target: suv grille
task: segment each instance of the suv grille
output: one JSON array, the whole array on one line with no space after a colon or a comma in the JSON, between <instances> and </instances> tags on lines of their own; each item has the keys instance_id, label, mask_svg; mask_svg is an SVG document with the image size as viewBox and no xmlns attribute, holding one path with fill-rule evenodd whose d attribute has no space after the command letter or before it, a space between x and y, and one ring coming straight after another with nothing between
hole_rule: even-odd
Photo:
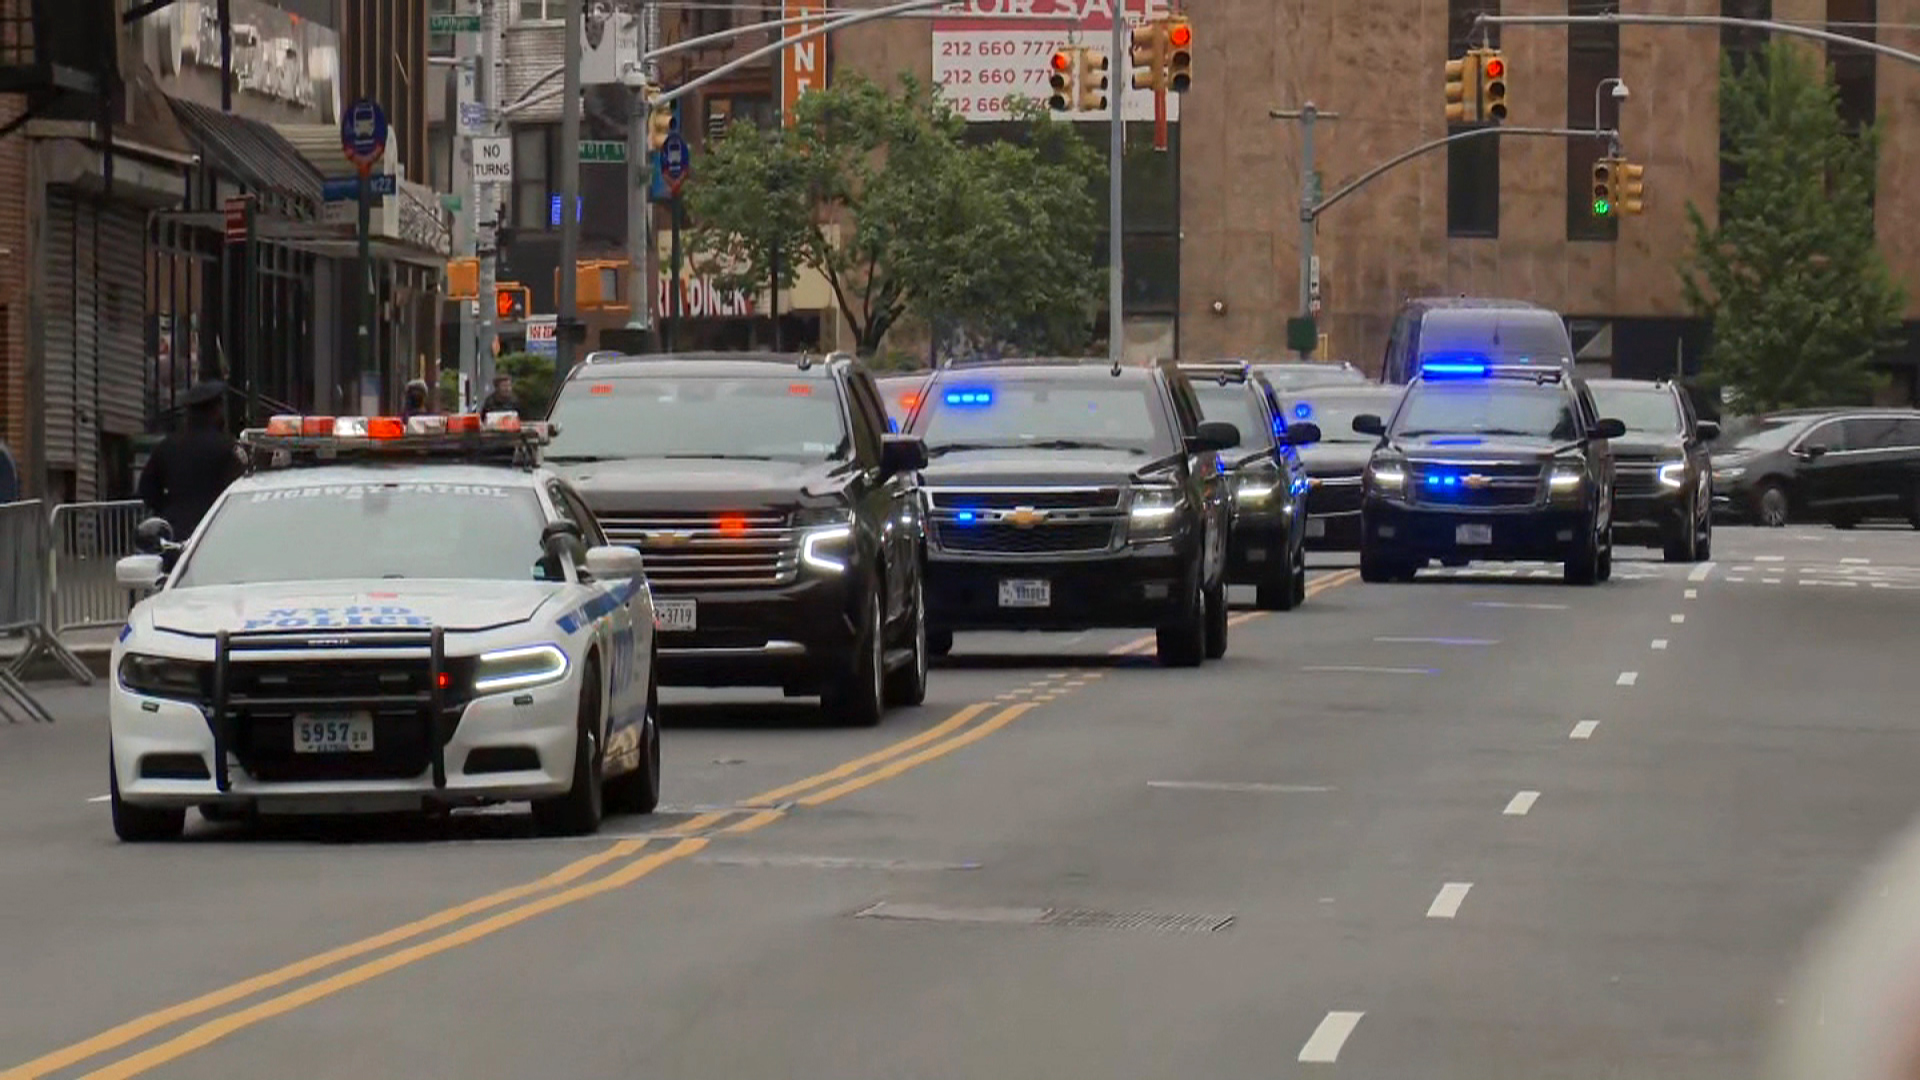
<instances>
[{"instance_id":1,"label":"suv grille","mask_svg":"<svg viewBox=\"0 0 1920 1080\"><path fill-rule=\"evenodd\" d=\"M1541 464L1514 464L1417 462L1410 465L1409 480L1414 501L1421 505L1491 508L1525 507L1535 504L1542 493L1545 470ZM1442 484L1442 478L1460 478L1457 484Z\"/></svg>"},{"instance_id":2,"label":"suv grille","mask_svg":"<svg viewBox=\"0 0 1920 1080\"><path fill-rule=\"evenodd\" d=\"M1658 464L1651 462L1632 462L1616 461L1614 490L1616 495L1641 496L1656 494L1660 489L1658 478Z\"/></svg>"},{"instance_id":3,"label":"suv grille","mask_svg":"<svg viewBox=\"0 0 1920 1080\"><path fill-rule=\"evenodd\" d=\"M643 552L648 580L656 590L667 592L723 588L775 587L790 583L797 577L799 553L798 535L785 512L763 511L737 515L721 515L703 512L611 513L600 515L600 522L611 543L636 546Z\"/></svg>"},{"instance_id":4,"label":"suv grille","mask_svg":"<svg viewBox=\"0 0 1920 1080\"><path fill-rule=\"evenodd\" d=\"M1125 540L1126 511L1123 504L1124 490L1118 487L1027 490L1013 489L929 489L934 549L957 555L1016 557L1099 554L1114 550Z\"/></svg>"}]
</instances>

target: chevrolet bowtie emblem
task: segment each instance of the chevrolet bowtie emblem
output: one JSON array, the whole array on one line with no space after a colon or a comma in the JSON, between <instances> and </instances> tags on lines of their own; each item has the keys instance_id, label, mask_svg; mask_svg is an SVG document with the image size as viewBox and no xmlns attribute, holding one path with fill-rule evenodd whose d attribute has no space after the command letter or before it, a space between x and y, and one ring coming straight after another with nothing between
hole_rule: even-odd
<instances>
[{"instance_id":1,"label":"chevrolet bowtie emblem","mask_svg":"<svg viewBox=\"0 0 1920 1080\"><path fill-rule=\"evenodd\" d=\"M645 542L662 546L676 546L688 543L692 538L692 534L688 532L675 532L663 531L646 534Z\"/></svg>"},{"instance_id":2,"label":"chevrolet bowtie emblem","mask_svg":"<svg viewBox=\"0 0 1920 1080\"><path fill-rule=\"evenodd\" d=\"M1477 490L1485 489L1493 483L1489 477L1479 474L1468 474L1462 478L1462 483L1465 487Z\"/></svg>"},{"instance_id":3,"label":"chevrolet bowtie emblem","mask_svg":"<svg viewBox=\"0 0 1920 1080\"><path fill-rule=\"evenodd\" d=\"M1014 526L1024 528L1036 525L1046 520L1048 516L1048 512L1031 507L1019 507L1006 514L1005 520Z\"/></svg>"}]
</instances>

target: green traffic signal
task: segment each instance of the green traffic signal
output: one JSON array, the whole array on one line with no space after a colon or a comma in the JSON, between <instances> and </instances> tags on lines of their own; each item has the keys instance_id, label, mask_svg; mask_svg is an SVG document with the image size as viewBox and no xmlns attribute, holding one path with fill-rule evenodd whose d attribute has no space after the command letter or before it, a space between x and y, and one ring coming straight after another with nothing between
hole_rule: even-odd
<instances>
[{"instance_id":1,"label":"green traffic signal","mask_svg":"<svg viewBox=\"0 0 1920 1080\"><path fill-rule=\"evenodd\" d=\"M1606 199L1596 199L1592 204L1593 214L1597 217L1605 217L1610 216L1612 209L1611 205Z\"/></svg>"}]
</instances>

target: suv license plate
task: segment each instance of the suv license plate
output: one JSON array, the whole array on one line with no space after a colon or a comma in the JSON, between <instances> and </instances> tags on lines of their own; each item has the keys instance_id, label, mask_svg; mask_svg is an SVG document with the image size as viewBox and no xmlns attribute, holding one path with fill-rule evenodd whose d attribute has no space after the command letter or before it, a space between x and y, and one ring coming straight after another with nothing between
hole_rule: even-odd
<instances>
[{"instance_id":1,"label":"suv license plate","mask_svg":"<svg viewBox=\"0 0 1920 1080\"><path fill-rule=\"evenodd\" d=\"M697 629L697 601L692 599L656 599L654 620L656 629L662 632L689 632Z\"/></svg>"},{"instance_id":2,"label":"suv license plate","mask_svg":"<svg viewBox=\"0 0 1920 1080\"><path fill-rule=\"evenodd\" d=\"M1002 580L999 584L999 603L1001 607L1024 608L1049 607L1051 602L1050 582L1045 580Z\"/></svg>"},{"instance_id":3,"label":"suv license plate","mask_svg":"<svg viewBox=\"0 0 1920 1080\"><path fill-rule=\"evenodd\" d=\"M293 725L293 749L295 753L312 754L362 753L374 751L374 727L372 717L364 712L306 713L296 715Z\"/></svg>"},{"instance_id":4,"label":"suv license plate","mask_svg":"<svg viewBox=\"0 0 1920 1080\"><path fill-rule=\"evenodd\" d=\"M1456 527L1456 543L1460 545L1473 545L1482 546L1491 545L1493 541L1491 524L1461 524Z\"/></svg>"}]
</instances>

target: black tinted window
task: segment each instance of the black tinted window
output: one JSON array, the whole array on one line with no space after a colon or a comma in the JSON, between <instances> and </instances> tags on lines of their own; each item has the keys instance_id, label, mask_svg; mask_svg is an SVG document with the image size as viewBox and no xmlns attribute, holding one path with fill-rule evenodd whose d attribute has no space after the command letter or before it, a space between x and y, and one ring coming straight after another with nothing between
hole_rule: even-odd
<instances>
[{"instance_id":1,"label":"black tinted window","mask_svg":"<svg viewBox=\"0 0 1920 1080\"><path fill-rule=\"evenodd\" d=\"M1287 422L1305 421L1315 423L1322 430L1322 442L1329 443L1372 444L1376 437L1356 433L1352 426L1354 418L1363 414L1386 416L1392 412L1398 399L1371 395L1342 395L1336 391L1307 389L1283 396L1282 409Z\"/></svg>"},{"instance_id":2,"label":"black tinted window","mask_svg":"<svg viewBox=\"0 0 1920 1080\"><path fill-rule=\"evenodd\" d=\"M1579 429L1570 395L1558 387L1523 383L1472 379L1455 382L1420 383L1411 390L1395 422L1394 434L1404 436L1443 434L1510 436L1571 440L1578 437Z\"/></svg>"},{"instance_id":3,"label":"black tinted window","mask_svg":"<svg viewBox=\"0 0 1920 1080\"><path fill-rule=\"evenodd\" d=\"M549 459L559 463L586 458L693 457L746 456L815 461L847 456L852 450L838 394L833 382L813 377L644 376L599 380L579 377L566 385L550 417L562 427L550 447Z\"/></svg>"},{"instance_id":4,"label":"black tinted window","mask_svg":"<svg viewBox=\"0 0 1920 1080\"><path fill-rule=\"evenodd\" d=\"M1680 434L1683 430L1683 416L1675 394L1663 388L1636 388L1594 387L1592 391L1601 417L1617 419L1623 422L1629 432L1656 434Z\"/></svg>"},{"instance_id":5,"label":"black tinted window","mask_svg":"<svg viewBox=\"0 0 1920 1080\"><path fill-rule=\"evenodd\" d=\"M1159 456L1178 449L1152 385L1143 380L1117 378L1048 380L996 379L974 381L956 377L933 386L915 419L914 428L934 455L958 447L1011 447L1056 442L1129 450Z\"/></svg>"},{"instance_id":6,"label":"black tinted window","mask_svg":"<svg viewBox=\"0 0 1920 1080\"><path fill-rule=\"evenodd\" d=\"M1902 418L1895 421L1895 445L1901 448L1920 448L1920 418Z\"/></svg>"},{"instance_id":7,"label":"black tinted window","mask_svg":"<svg viewBox=\"0 0 1920 1080\"><path fill-rule=\"evenodd\" d=\"M1842 422L1846 447L1851 450L1867 450L1888 448L1897 445L1896 432L1897 419L1889 417L1850 418Z\"/></svg>"},{"instance_id":8,"label":"black tinted window","mask_svg":"<svg viewBox=\"0 0 1920 1080\"><path fill-rule=\"evenodd\" d=\"M1204 382L1194 383L1204 420L1233 424L1241 434L1241 448L1246 449L1267 445L1270 441L1269 423L1255 389L1244 383L1221 384Z\"/></svg>"}]
</instances>

